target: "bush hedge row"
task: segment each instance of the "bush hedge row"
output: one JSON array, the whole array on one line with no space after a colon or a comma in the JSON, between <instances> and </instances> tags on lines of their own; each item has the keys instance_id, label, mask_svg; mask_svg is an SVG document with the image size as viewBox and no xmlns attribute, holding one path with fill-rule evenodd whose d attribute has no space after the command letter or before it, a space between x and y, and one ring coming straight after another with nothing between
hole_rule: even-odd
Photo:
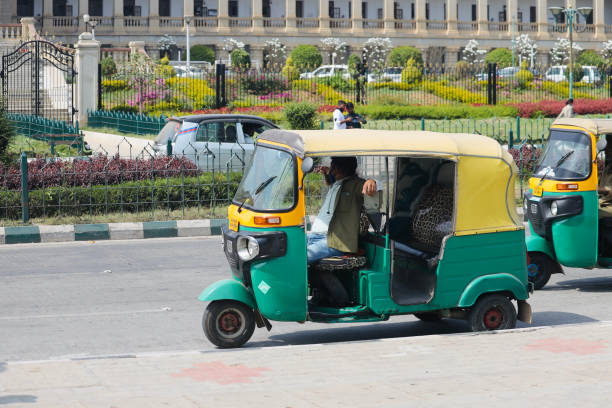
<instances>
[{"instance_id":1,"label":"bush hedge row","mask_svg":"<svg viewBox=\"0 0 612 408\"><path fill-rule=\"evenodd\" d=\"M496 117L515 117L518 113L517 107L511 106L447 105L425 106L418 105L408 106L378 105L366 105L359 107L359 112L370 119L378 120L419 119L452 119L475 118L473 119Z\"/></svg>"}]
</instances>

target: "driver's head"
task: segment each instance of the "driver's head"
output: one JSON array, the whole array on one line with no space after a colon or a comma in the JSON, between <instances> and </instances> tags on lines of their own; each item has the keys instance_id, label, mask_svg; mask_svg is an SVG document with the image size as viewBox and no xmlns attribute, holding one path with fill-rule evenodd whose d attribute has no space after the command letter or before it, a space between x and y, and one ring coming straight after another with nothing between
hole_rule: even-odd
<instances>
[{"instance_id":1,"label":"driver's head","mask_svg":"<svg viewBox=\"0 0 612 408\"><path fill-rule=\"evenodd\" d=\"M332 157L330 168L331 174L338 180L355 175L357 167L357 161L356 157Z\"/></svg>"},{"instance_id":2,"label":"driver's head","mask_svg":"<svg viewBox=\"0 0 612 408\"><path fill-rule=\"evenodd\" d=\"M340 108L340 111L344 111L346 107L346 102L343 100L339 100L337 106L339 110Z\"/></svg>"}]
</instances>

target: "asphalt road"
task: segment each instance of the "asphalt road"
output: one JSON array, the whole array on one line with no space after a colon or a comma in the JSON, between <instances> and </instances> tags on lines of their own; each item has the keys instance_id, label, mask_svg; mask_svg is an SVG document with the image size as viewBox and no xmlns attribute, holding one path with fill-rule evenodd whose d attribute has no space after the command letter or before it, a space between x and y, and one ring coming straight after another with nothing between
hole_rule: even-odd
<instances>
[{"instance_id":1,"label":"asphalt road","mask_svg":"<svg viewBox=\"0 0 612 408\"><path fill-rule=\"evenodd\" d=\"M219 237L39 244L5 245L0 248L0 361L7 361L128 354L137 352L177 350L212 350L201 329L201 318L204 307L196 298L208 284L229 276ZM608 320L612 320L612 303L609 299L612 291L612 271L566 269L566 275L554 275L546 288L537 292L530 300L534 313L533 326L545 326ZM389 322L353 325L308 323L304 324L274 322L271 333L259 328L246 347L262 347L276 345L307 344L458 332L467 331L466 322L447 320L437 323L423 323L410 316L391 318Z\"/></svg>"}]
</instances>

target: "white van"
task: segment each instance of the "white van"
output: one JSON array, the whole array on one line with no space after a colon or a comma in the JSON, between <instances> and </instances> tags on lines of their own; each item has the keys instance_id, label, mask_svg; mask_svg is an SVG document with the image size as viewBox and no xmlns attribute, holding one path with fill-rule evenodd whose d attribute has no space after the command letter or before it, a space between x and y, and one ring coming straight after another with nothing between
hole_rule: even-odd
<instances>
[{"instance_id":1,"label":"white van","mask_svg":"<svg viewBox=\"0 0 612 408\"><path fill-rule=\"evenodd\" d=\"M350 77L347 65L323 65L311 72L307 72L300 74L300 79L306 79L323 78L332 77L337 75L341 76L346 79Z\"/></svg>"},{"instance_id":2,"label":"white van","mask_svg":"<svg viewBox=\"0 0 612 408\"><path fill-rule=\"evenodd\" d=\"M557 65L549 68L545 74L544 79L548 81L558 82L565 81L568 79L566 75L567 67L566 65ZM598 70L596 66L582 66L584 74L581 82L593 84L597 84L601 82L601 77Z\"/></svg>"}]
</instances>

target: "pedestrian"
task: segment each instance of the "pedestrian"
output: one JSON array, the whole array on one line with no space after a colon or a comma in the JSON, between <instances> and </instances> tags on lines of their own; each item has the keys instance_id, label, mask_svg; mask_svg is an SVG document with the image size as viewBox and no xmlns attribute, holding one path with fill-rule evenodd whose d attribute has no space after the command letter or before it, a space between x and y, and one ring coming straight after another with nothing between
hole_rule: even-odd
<instances>
[{"instance_id":1,"label":"pedestrian","mask_svg":"<svg viewBox=\"0 0 612 408\"><path fill-rule=\"evenodd\" d=\"M345 118L343 113L346 107L346 102L340 99L338 102L337 108L334 110L333 115L334 130L347 129L346 123L350 120Z\"/></svg>"},{"instance_id":2,"label":"pedestrian","mask_svg":"<svg viewBox=\"0 0 612 408\"><path fill-rule=\"evenodd\" d=\"M354 110L354 104L351 102L346 103L347 115L346 117L351 120L346 124L348 129L349 128L361 128L361 124L365 124L368 122L361 115L357 114Z\"/></svg>"},{"instance_id":3,"label":"pedestrian","mask_svg":"<svg viewBox=\"0 0 612 408\"><path fill-rule=\"evenodd\" d=\"M569 98L566 103L564 107L561 111L557 118L573 118L574 116L573 103L573 99Z\"/></svg>"}]
</instances>

